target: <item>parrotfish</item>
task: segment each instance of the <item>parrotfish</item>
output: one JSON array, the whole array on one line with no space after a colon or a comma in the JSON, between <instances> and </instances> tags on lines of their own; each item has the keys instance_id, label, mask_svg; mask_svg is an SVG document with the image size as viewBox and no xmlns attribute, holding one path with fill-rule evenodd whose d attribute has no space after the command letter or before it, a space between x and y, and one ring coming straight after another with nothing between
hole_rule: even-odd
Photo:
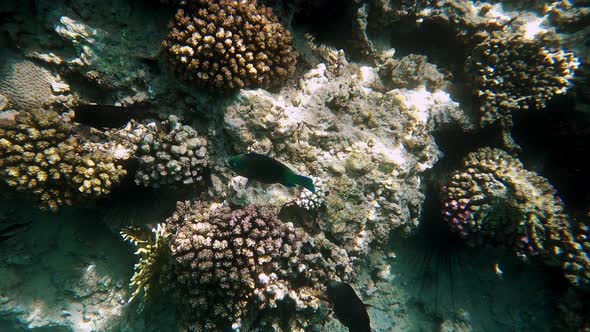
<instances>
[{"instance_id":1,"label":"parrotfish","mask_svg":"<svg viewBox=\"0 0 590 332\"><path fill-rule=\"evenodd\" d=\"M256 153L244 153L230 158L228 162L231 169L241 176L248 178L249 183L254 180L268 184L279 183L288 187L294 187L298 185L303 187L315 193L315 187L312 179L301 175L297 174L288 167L280 162L274 159L264 155Z\"/></svg>"},{"instance_id":2,"label":"parrotfish","mask_svg":"<svg viewBox=\"0 0 590 332\"><path fill-rule=\"evenodd\" d=\"M146 112L147 106L143 105L122 106L102 105L83 104L72 107L75 113L73 120L80 124L96 128L120 128L124 126L133 118L137 119L149 115L154 115L154 112Z\"/></svg>"},{"instance_id":3,"label":"parrotfish","mask_svg":"<svg viewBox=\"0 0 590 332\"><path fill-rule=\"evenodd\" d=\"M339 321L349 329L349 332L371 332L370 319L365 305L350 285L346 283L335 281L331 281L327 287L327 294L332 304L335 316Z\"/></svg>"}]
</instances>

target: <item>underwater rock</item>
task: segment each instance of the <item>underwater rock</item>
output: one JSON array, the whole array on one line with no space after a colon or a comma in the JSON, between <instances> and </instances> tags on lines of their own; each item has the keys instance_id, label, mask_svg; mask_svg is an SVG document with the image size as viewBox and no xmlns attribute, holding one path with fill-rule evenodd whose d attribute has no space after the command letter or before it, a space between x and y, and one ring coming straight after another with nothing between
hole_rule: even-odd
<instances>
[{"instance_id":1,"label":"underwater rock","mask_svg":"<svg viewBox=\"0 0 590 332\"><path fill-rule=\"evenodd\" d=\"M172 69L181 78L210 88L238 88L256 86L276 86L294 73L298 55L292 46L292 34L281 25L271 9L255 1L205 0L190 1L177 12L171 24L171 32L163 43Z\"/></svg>"},{"instance_id":2,"label":"underwater rock","mask_svg":"<svg viewBox=\"0 0 590 332\"><path fill-rule=\"evenodd\" d=\"M126 174L126 170L114 160L113 155L95 148L95 144L84 144L75 134L73 125L53 110L35 109L16 114L14 121L2 122L0 128L0 176L5 183L28 196L32 196L42 209L56 211L63 205L71 205L87 199L101 197L110 193L111 188L119 183Z\"/></svg>"},{"instance_id":3,"label":"underwater rock","mask_svg":"<svg viewBox=\"0 0 590 332\"><path fill-rule=\"evenodd\" d=\"M147 257L156 250L166 244L157 264L146 264L143 258L138 265L131 285L136 287L135 294L155 282L151 272L160 267L159 285L176 297L187 328L191 331L204 331L221 330L230 326L235 329L246 328L255 320L259 324L272 324L281 308L295 311L294 316L286 317L292 329L304 328L311 322L322 321L313 315L320 313L321 300L317 297L324 291L328 281L334 278L347 280L352 277L351 261L345 251L320 238L313 239L302 230L294 228L292 224L284 224L269 210L252 206L237 210L201 202L178 202L176 211L156 232L157 236L149 247L140 243L138 252ZM150 280L147 282L135 282L133 280ZM149 261L157 261L157 257Z\"/></svg>"},{"instance_id":4,"label":"underwater rock","mask_svg":"<svg viewBox=\"0 0 590 332\"><path fill-rule=\"evenodd\" d=\"M323 219L330 221L323 230L329 233L338 229L339 244L350 250L367 252L369 244L385 243L389 237L389 232L397 228L410 232L417 227L423 196L420 186L420 175L437 161L440 154L430 133L446 123L469 124L459 107L444 91L429 92L422 86L412 90L401 89L385 90L375 67L363 67L347 62L342 53L326 50L332 54L333 62L323 63L303 75L296 90L286 89L276 94L261 90L241 90L237 101L227 107L225 114L225 128L235 138L234 143L236 151L251 150L262 153L268 153L276 159L287 162L299 173L313 176L325 183L323 190L328 201L341 197L356 197L352 207L341 209L328 207L328 213ZM345 240L341 238L342 233L347 235Z\"/></svg>"}]
</instances>

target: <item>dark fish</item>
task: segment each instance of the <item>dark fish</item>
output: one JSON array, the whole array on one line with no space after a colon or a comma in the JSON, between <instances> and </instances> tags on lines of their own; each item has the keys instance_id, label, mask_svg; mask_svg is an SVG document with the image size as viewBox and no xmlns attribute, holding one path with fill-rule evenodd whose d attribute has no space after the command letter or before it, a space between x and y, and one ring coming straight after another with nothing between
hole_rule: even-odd
<instances>
[{"instance_id":1,"label":"dark fish","mask_svg":"<svg viewBox=\"0 0 590 332\"><path fill-rule=\"evenodd\" d=\"M333 281L328 284L327 293L329 298L332 303L335 316L339 321L349 329L349 332L371 332L370 321L365 305L357 295L353 288L349 284L337 281Z\"/></svg>"},{"instance_id":2,"label":"dark fish","mask_svg":"<svg viewBox=\"0 0 590 332\"><path fill-rule=\"evenodd\" d=\"M73 120L78 123L96 128L120 128L124 126L133 118L137 119L149 115L155 114L147 111L147 106L143 105L122 106L102 105L94 105L86 104L73 107L75 114Z\"/></svg>"},{"instance_id":3,"label":"dark fish","mask_svg":"<svg viewBox=\"0 0 590 332\"><path fill-rule=\"evenodd\" d=\"M2 229L0 229L0 243L1 243L11 238L17 234L14 232L27 226L32 222L27 222L25 223L16 223L6 227Z\"/></svg>"},{"instance_id":4,"label":"dark fish","mask_svg":"<svg viewBox=\"0 0 590 332\"><path fill-rule=\"evenodd\" d=\"M312 192L316 192L312 179L295 173L285 165L274 159L264 155L256 153L246 153L240 155L234 156L229 159L229 166L237 173L242 176L246 177L249 181L254 180L269 184L275 183L279 183L289 187L294 187L298 185L308 189Z\"/></svg>"}]
</instances>

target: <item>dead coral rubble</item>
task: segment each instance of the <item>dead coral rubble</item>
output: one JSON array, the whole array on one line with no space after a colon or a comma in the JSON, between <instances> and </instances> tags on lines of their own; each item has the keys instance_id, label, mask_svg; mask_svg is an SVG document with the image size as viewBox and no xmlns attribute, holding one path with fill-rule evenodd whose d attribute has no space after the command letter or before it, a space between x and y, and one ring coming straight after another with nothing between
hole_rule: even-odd
<instances>
[{"instance_id":1,"label":"dead coral rubble","mask_svg":"<svg viewBox=\"0 0 590 332\"><path fill-rule=\"evenodd\" d=\"M282 26L270 8L256 4L256 1L204 0L192 0L178 10L171 24L171 32L163 43L170 64L176 74L183 79L211 88L239 88L253 86L266 86L277 85L294 72L297 59L297 55L292 46L291 33Z\"/></svg>"}]
</instances>

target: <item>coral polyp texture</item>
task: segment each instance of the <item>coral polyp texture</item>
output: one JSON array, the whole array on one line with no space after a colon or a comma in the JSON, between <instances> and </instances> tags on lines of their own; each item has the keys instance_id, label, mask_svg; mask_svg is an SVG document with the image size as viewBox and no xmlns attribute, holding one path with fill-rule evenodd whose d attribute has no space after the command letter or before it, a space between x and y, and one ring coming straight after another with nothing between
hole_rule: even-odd
<instances>
[{"instance_id":1,"label":"coral polyp texture","mask_svg":"<svg viewBox=\"0 0 590 332\"><path fill-rule=\"evenodd\" d=\"M464 159L462 169L454 173L443 191L443 214L452 229L472 244L491 244L505 246L515 251L518 256L524 259L536 256L542 257L550 263L561 264L569 280L575 285L588 282L588 274L583 267L587 265L588 249L575 238L585 239L587 229L582 228L576 233L571 227L561 199L557 195L556 191L546 179L524 168L521 162L501 149L483 148L470 154Z\"/></svg>"},{"instance_id":2,"label":"coral polyp texture","mask_svg":"<svg viewBox=\"0 0 590 332\"><path fill-rule=\"evenodd\" d=\"M177 300L187 329L191 331L216 331L231 327L247 329L253 316L261 315L259 322L271 322L279 317L267 313L280 307L297 308L297 313L289 318L290 330L304 327L311 315L322 305L317 295L323 291L329 279L347 279L352 276L351 262L345 251L320 238L313 239L300 229L294 228L292 224L284 224L269 210L252 205L238 210L202 202L178 202L176 211L166 222L166 236L159 236L167 239L166 261L161 265L160 282L165 291L170 292ZM151 276L149 264L141 261L136 267L135 284L137 294ZM321 255L320 250L330 254ZM148 258L154 255L144 254Z\"/></svg>"},{"instance_id":3,"label":"coral polyp texture","mask_svg":"<svg viewBox=\"0 0 590 332\"><path fill-rule=\"evenodd\" d=\"M168 120L147 127L138 145L137 156L139 160L139 167L135 175L135 183L147 186L158 187L162 185L187 185L203 181L204 171L208 163L207 138L200 135L193 127L181 124L176 116L170 116Z\"/></svg>"},{"instance_id":4,"label":"coral polyp texture","mask_svg":"<svg viewBox=\"0 0 590 332\"><path fill-rule=\"evenodd\" d=\"M92 149L92 145L86 145L73 135L73 129L66 119L54 111L39 109L15 114L14 119L2 121L0 128L0 177L11 187L35 198L42 209L56 211L63 205L70 205L85 198L100 197L108 194L113 186L121 181L126 172L121 165L117 165L111 155Z\"/></svg>"},{"instance_id":5,"label":"coral polyp texture","mask_svg":"<svg viewBox=\"0 0 590 332\"><path fill-rule=\"evenodd\" d=\"M526 38L521 34L503 31L495 31L473 49L466 63L467 71L474 75L473 80L476 84L475 92L480 103L481 121L483 125L509 119L511 111L535 109L541 109L545 107L546 103L553 95L565 93L579 64L578 59L571 53L560 50L550 51L545 45L550 43L556 37L549 33L538 34L534 39Z\"/></svg>"},{"instance_id":6,"label":"coral polyp texture","mask_svg":"<svg viewBox=\"0 0 590 332\"><path fill-rule=\"evenodd\" d=\"M51 87L55 80L49 71L33 62L28 60L22 60L10 55L5 52L0 52L0 58L2 58L2 63L0 63L0 95L4 95L7 99L8 103L8 107L20 110L27 110L41 107L48 102L53 95Z\"/></svg>"},{"instance_id":7,"label":"coral polyp texture","mask_svg":"<svg viewBox=\"0 0 590 332\"><path fill-rule=\"evenodd\" d=\"M171 32L163 43L170 64L177 75L183 79L211 88L239 88L253 86L266 86L277 85L294 72L297 60L297 54L293 48L291 33L282 26L270 8L251 0L244 1L226 0L215 1L211 0L189 0L185 6L178 10L171 24Z\"/></svg>"}]
</instances>

